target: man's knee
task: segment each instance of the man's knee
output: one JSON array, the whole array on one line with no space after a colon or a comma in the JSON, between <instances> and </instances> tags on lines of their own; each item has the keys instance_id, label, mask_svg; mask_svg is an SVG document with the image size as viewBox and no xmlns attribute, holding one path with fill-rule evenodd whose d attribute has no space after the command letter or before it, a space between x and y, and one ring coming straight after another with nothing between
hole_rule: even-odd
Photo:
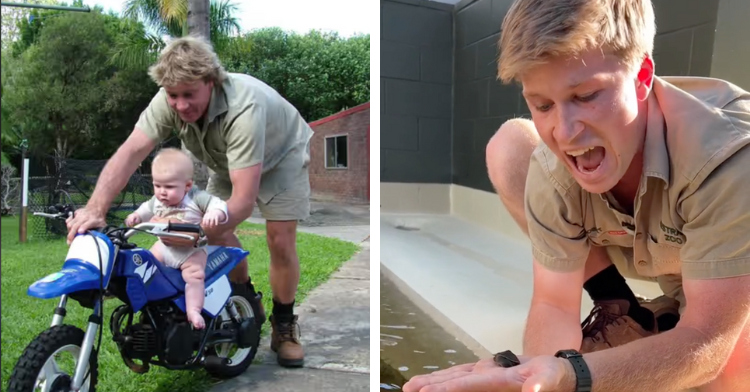
<instances>
[{"instance_id":1,"label":"man's knee","mask_svg":"<svg viewBox=\"0 0 750 392\"><path fill-rule=\"evenodd\" d=\"M288 261L292 259L296 252L296 226L291 224L276 224L273 228L269 227L267 231L267 240L269 248L272 254L278 256L279 259Z\"/></svg>"},{"instance_id":2,"label":"man's knee","mask_svg":"<svg viewBox=\"0 0 750 392\"><path fill-rule=\"evenodd\" d=\"M491 182L501 196L512 194L519 192L523 193L530 157L540 140L533 123L529 119L515 118L503 123L487 144L486 151L486 162Z\"/></svg>"}]
</instances>

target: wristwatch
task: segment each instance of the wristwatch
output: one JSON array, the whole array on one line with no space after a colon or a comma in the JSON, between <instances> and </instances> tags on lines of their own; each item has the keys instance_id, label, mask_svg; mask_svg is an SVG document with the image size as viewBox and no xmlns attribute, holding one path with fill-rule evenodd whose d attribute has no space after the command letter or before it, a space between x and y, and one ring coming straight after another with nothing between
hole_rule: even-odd
<instances>
[{"instance_id":1,"label":"wristwatch","mask_svg":"<svg viewBox=\"0 0 750 392\"><path fill-rule=\"evenodd\" d=\"M554 357L564 358L571 362L576 374L576 387L575 392L592 392L592 382L590 370L586 364L581 353L575 350L570 349L568 350L561 350L556 353Z\"/></svg>"}]
</instances>

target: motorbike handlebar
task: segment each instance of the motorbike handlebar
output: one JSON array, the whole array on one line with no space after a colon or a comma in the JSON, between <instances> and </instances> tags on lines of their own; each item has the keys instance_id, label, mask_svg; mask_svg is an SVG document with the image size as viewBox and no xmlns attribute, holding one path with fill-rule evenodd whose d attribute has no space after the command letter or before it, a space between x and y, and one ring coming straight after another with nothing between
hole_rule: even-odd
<instances>
[{"instance_id":1,"label":"motorbike handlebar","mask_svg":"<svg viewBox=\"0 0 750 392\"><path fill-rule=\"evenodd\" d=\"M53 206L48 207L48 212L34 212L33 215L52 219L65 220L73 214L73 207L69 205L64 205L58 204Z\"/></svg>"},{"instance_id":2,"label":"motorbike handlebar","mask_svg":"<svg viewBox=\"0 0 750 392\"><path fill-rule=\"evenodd\" d=\"M33 215L36 216L40 216L52 219L66 220L67 218L66 214L62 213L53 214L38 212L34 212Z\"/></svg>"},{"instance_id":3,"label":"motorbike handlebar","mask_svg":"<svg viewBox=\"0 0 750 392\"><path fill-rule=\"evenodd\" d=\"M171 230L176 230L175 227L178 224L166 223L158 223L146 222L138 224L134 228L135 230L129 230L125 235L126 239L131 237L140 231L145 231L146 233L161 237L167 237L180 238L190 240L194 240L194 237L186 234L173 233L167 232ZM191 227L197 226L200 230L200 226L187 224L186 226ZM189 230L183 230L179 229L178 231L184 231L189 232Z\"/></svg>"},{"instance_id":4,"label":"motorbike handlebar","mask_svg":"<svg viewBox=\"0 0 750 392\"><path fill-rule=\"evenodd\" d=\"M125 235L126 239L131 237L140 231L159 237L168 237L179 238L194 241L195 237L187 234L173 233L175 231L199 234L201 237L203 234L201 226L196 224L174 223L158 223L147 222L139 224L134 227L135 230L128 230ZM65 220L72 211L65 211L66 209L59 207L55 208L51 208L52 211L62 209L63 211L55 213L34 212L33 215L52 219Z\"/></svg>"},{"instance_id":5,"label":"motorbike handlebar","mask_svg":"<svg viewBox=\"0 0 750 392\"><path fill-rule=\"evenodd\" d=\"M176 231L196 233L197 234L201 234L202 230L200 225L194 224L178 223L174 223L170 222L167 227L167 231Z\"/></svg>"}]
</instances>

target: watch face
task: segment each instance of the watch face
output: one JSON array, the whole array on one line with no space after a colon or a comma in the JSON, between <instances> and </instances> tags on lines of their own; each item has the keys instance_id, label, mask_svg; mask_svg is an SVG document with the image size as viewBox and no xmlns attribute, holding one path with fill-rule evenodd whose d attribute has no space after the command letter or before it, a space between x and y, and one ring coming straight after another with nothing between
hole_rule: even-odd
<instances>
[{"instance_id":1,"label":"watch face","mask_svg":"<svg viewBox=\"0 0 750 392\"><path fill-rule=\"evenodd\" d=\"M578 351L574 350L560 350L556 355L557 357L568 358L574 357L581 356L581 355Z\"/></svg>"}]
</instances>

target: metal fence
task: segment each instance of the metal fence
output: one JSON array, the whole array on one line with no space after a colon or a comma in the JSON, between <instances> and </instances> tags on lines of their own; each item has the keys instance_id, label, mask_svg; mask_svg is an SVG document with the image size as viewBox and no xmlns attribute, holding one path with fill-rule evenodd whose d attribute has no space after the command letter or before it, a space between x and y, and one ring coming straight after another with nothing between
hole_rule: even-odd
<instances>
[{"instance_id":1,"label":"metal fence","mask_svg":"<svg viewBox=\"0 0 750 392\"><path fill-rule=\"evenodd\" d=\"M34 216L33 212L48 212L51 207L58 205L72 205L74 209L83 208L90 199L106 160L92 161L61 159L49 156L35 157L34 169L30 173L45 171L52 175L42 176L31 176L28 180L27 209L27 237L37 239L48 239L59 238L67 234L65 222ZM153 194L150 174L143 173L139 170L131 176L125 188L112 202L106 218L108 225L121 225L128 214L134 211ZM0 191L3 198L3 215L20 215L22 192L21 179L15 176L11 178L4 177Z\"/></svg>"},{"instance_id":2,"label":"metal fence","mask_svg":"<svg viewBox=\"0 0 750 392\"><path fill-rule=\"evenodd\" d=\"M47 212L51 206L60 205L71 205L76 209L84 207L91 196L97 177L89 176L72 179L48 176L29 178L27 206L28 214L27 219L27 234L29 238L42 239L58 238L67 234L65 223L61 221L55 221L41 217L33 216L33 212ZM149 175L134 175L129 182L125 190L119 194L113 202L107 215L107 224L118 225L123 223L126 216L137 209L140 205L151 197L152 189ZM21 189L20 178L13 178L3 184L3 195L12 191L8 198L12 201L11 207L2 214L18 216L20 212Z\"/></svg>"}]
</instances>

